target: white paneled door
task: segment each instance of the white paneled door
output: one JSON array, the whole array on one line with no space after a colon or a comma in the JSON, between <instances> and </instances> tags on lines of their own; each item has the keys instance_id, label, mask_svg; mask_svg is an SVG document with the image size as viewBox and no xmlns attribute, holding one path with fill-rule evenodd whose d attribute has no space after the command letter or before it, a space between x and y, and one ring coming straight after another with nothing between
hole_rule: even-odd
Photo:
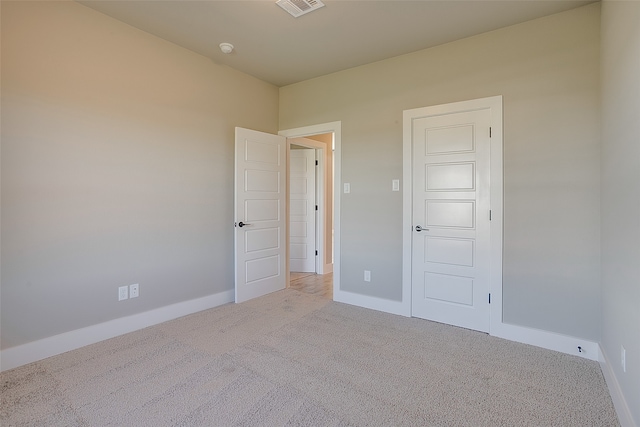
<instances>
[{"instance_id":1,"label":"white paneled door","mask_svg":"<svg viewBox=\"0 0 640 427\"><path fill-rule=\"evenodd\" d=\"M289 158L290 186L289 190L290 198L290 228L289 232L290 240L290 271L299 272L316 272L316 198L315 189L316 185L315 156L315 149L292 149Z\"/></svg>"},{"instance_id":2,"label":"white paneled door","mask_svg":"<svg viewBox=\"0 0 640 427\"><path fill-rule=\"evenodd\" d=\"M238 303L286 288L286 138L279 136L236 127L235 142L235 284L235 301Z\"/></svg>"},{"instance_id":3,"label":"white paneled door","mask_svg":"<svg viewBox=\"0 0 640 427\"><path fill-rule=\"evenodd\" d=\"M489 300L489 281L491 254L490 241L490 140L491 109L481 109L472 111L450 112L412 119L412 136L413 206L411 307L413 316L485 332L489 330L490 321Z\"/></svg>"}]
</instances>

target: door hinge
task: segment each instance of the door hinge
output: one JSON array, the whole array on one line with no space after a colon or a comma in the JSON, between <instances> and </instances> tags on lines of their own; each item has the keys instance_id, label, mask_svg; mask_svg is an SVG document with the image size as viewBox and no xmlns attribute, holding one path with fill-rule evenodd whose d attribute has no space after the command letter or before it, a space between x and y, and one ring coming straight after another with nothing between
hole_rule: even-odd
<instances>
[{"instance_id":1,"label":"door hinge","mask_svg":"<svg viewBox=\"0 0 640 427\"><path fill-rule=\"evenodd\" d=\"M492 212L490 209L489 214L489 219L491 222L492 218Z\"/></svg>"},{"instance_id":2,"label":"door hinge","mask_svg":"<svg viewBox=\"0 0 640 427\"><path fill-rule=\"evenodd\" d=\"M489 292L488 301L490 305L491 303L491 295Z\"/></svg>"},{"instance_id":3,"label":"door hinge","mask_svg":"<svg viewBox=\"0 0 640 427\"><path fill-rule=\"evenodd\" d=\"M492 133L492 129L490 126L489 131L489 136L491 139Z\"/></svg>"},{"instance_id":4,"label":"door hinge","mask_svg":"<svg viewBox=\"0 0 640 427\"><path fill-rule=\"evenodd\" d=\"M318 205L315 205L315 210L318 211Z\"/></svg>"},{"instance_id":5,"label":"door hinge","mask_svg":"<svg viewBox=\"0 0 640 427\"><path fill-rule=\"evenodd\" d=\"M316 249L315 254L317 256L318 256L318 252Z\"/></svg>"},{"instance_id":6,"label":"door hinge","mask_svg":"<svg viewBox=\"0 0 640 427\"><path fill-rule=\"evenodd\" d=\"M319 164L318 160L315 160L315 165L318 166Z\"/></svg>"}]
</instances>

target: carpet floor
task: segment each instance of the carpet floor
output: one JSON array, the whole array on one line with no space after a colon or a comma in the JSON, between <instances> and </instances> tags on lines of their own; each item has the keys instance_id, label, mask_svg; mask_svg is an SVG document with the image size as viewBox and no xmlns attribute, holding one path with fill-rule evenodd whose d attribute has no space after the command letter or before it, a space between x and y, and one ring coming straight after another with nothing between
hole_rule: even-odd
<instances>
[{"instance_id":1,"label":"carpet floor","mask_svg":"<svg viewBox=\"0 0 640 427\"><path fill-rule=\"evenodd\" d=\"M613 427L619 425L600 367L596 362L505 340L451 326L364 309L287 289L241 304L228 304L101 342L1 373L0 425L7 426L599 426Z\"/></svg>"}]
</instances>

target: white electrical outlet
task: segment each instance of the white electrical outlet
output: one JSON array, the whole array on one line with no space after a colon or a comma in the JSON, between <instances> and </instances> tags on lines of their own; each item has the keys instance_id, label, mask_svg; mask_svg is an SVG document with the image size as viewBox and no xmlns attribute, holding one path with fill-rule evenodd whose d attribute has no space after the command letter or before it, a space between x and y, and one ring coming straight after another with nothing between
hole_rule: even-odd
<instances>
[{"instance_id":1,"label":"white electrical outlet","mask_svg":"<svg viewBox=\"0 0 640 427\"><path fill-rule=\"evenodd\" d=\"M623 345L622 347L621 345L621 365L624 373L625 371L626 373L626 350Z\"/></svg>"},{"instance_id":2,"label":"white electrical outlet","mask_svg":"<svg viewBox=\"0 0 640 427\"><path fill-rule=\"evenodd\" d=\"M364 281L366 282L370 282L371 280L371 272L368 270L364 270Z\"/></svg>"},{"instance_id":3,"label":"white electrical outlet","mask_svg":"<svg viewBox=\"0 0 640 427\"><path fill-rule=\"evenodd\" d=\"M118 301L120 301L128 299L128 290L129 290L128 286L120 286L118 289Z\"/></svg>"},{"instance_id":4,"label":"white electrical outlet","mask_svg":"<svg viewBox=\"0 0 640 427\"><path fill-rule=\"evenodd\" d=\"M133 285L129 285L129 292L130 298L135 298L139 296L139 284L131 284Z\"/></svg>"},{"instance_id":5,"label":"white electrical outlet","mask_svg":"<svg viewBox=\"0 0 640 427\"><path fill-rule=\"evenodd\" d=\"M393 179L392 182L392 191L399 191L400 189L400 180L398 179Z\"/></svg>"}]
</instances>

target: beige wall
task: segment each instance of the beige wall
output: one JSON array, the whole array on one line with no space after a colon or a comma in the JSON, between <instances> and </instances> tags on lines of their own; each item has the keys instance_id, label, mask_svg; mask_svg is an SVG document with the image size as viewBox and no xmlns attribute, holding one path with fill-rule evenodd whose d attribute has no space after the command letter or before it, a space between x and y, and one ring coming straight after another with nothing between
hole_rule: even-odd
<instances>
[{"instance_id":1,"label":"beige wall","mask_svg":"<svg viewBox=\"0 0 640 427\"><path fill-rule=\"evenodd\" d=\"M277 133L278 88L230 69L73 2L2 2L2 159L2 290L1 299L2 349L120 317L233 289L233 201L234 125ZM140 298L117 302L117 287L140 283Z\"/></svg>"},{"instance_id":2,"label":"beige wall","mask_svg":"<svg viewBox=\"0 0 640 427\"><path fill-rule=\"evenodd\" d=\"M640 425L640 90L640 2L605 1L602 5L602 176L602 299L603 310L602 348L635 420L635 425ZM622 370L620 353L623 345L626 350L626 373Z\"/></svg>"},{"instance_id":3,"label":"beige wall","mask_svg":"<svg viewBox=\"0 0 640 427\"><path fill-rule=\"evenodd\" d=\"M343 290L394 300L401 299L402 192L391 192L391 179L402 177L402 112L407 109L496 95L504 96L504 320L511 323L598 341L600 337L600 276L599 73L599 38L600 4L588 6L426 50L280 88L280 128L284 129L342 120L342 181L351 183L351 194L341 196L341 285ZM372 283L362 281L364 269L372 270Z\"/></svg>"}]
</instances>

